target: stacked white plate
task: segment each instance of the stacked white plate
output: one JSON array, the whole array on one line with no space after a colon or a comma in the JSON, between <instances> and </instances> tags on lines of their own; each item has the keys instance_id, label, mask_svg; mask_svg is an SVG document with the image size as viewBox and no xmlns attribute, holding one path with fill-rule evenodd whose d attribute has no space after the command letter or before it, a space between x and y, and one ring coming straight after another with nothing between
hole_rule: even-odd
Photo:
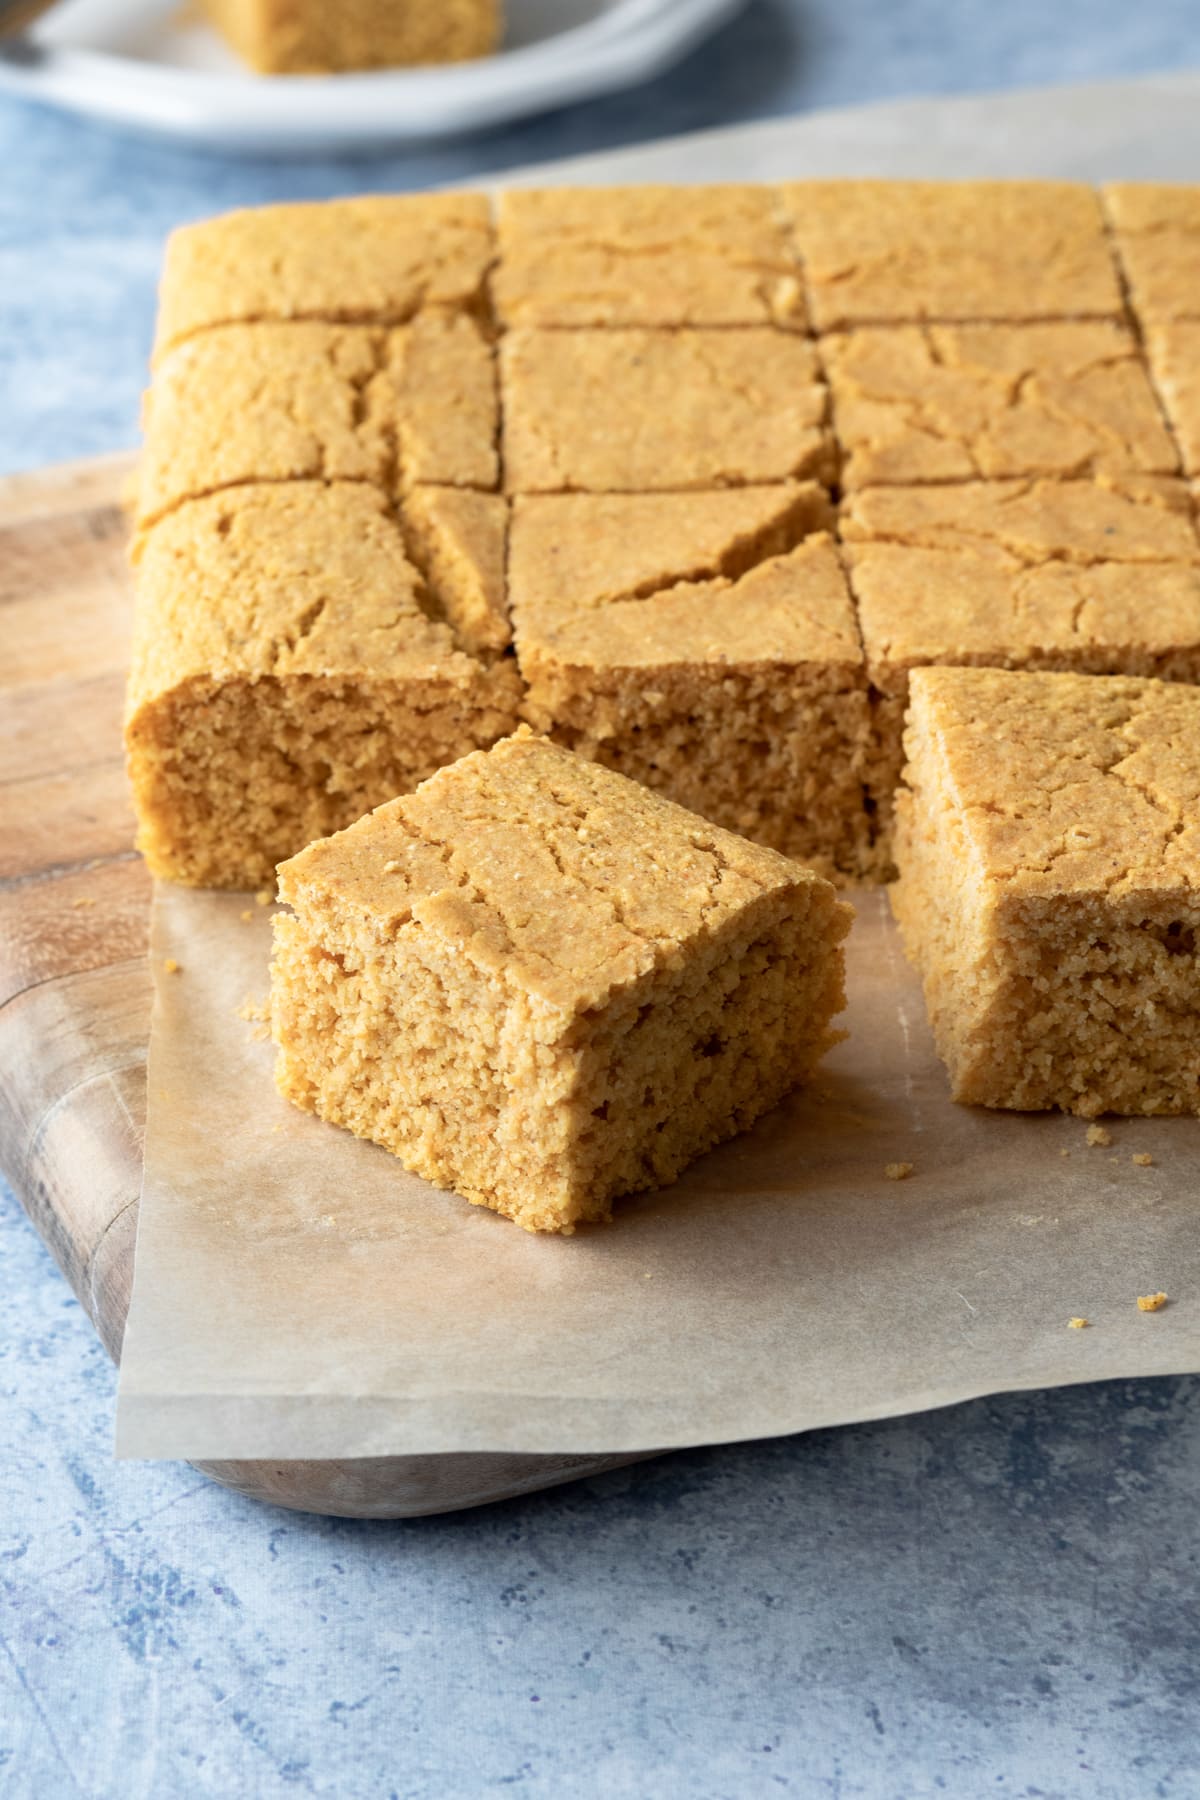
<instances>
[{"instance_id":1,"label":"stacked white plate","mask_svg":"<svg viewBox=\"0 0 1200 1800\"><path fill-rule=\"evenodd\" d=\"M475 130L632 85L662 71L738 10L744 0L508 0L505 41L500 53L471 63L331 76L260 77L247 72L192 10L174 0L67 0L37 21L24 38L0 44L0 88L143 131L222 148L278 153L360 149Z\"/></svg>"}]
</instances>

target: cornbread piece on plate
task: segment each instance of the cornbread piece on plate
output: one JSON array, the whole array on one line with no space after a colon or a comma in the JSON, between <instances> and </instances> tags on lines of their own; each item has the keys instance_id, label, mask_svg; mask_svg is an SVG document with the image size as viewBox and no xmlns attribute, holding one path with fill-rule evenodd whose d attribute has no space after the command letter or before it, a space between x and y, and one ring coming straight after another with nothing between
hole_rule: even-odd
<instances>
[{"instance_id":1,"label":"cornbread piece on plate","mask_svg":"<svg viewBox=\"0 0 1200 1800\"><path fill-rule=\"evenodd\" d=\"M721 824L831 873L859 877L872 867L871 817L864 802L873 740L865 668L846 581L832 540L818 531L830 512L822 491L811 485L678 494L529 496L514 502L509 572L517 650L527 689L525 715L556 739Z\"/></svg>"},{"instance_id":2,"label":"cornbread piece on plate","mask_svg":"<svg viewBox=\"0 0 1200 1800\"><path fill-rule=\"evenodd\" d=\"M387 330L306 322L233 325L209 330L184 342L161 362L146 401L145 442L139 485L139 526L144 527L183 501L243 483L308 479L369 481L390 493L419 482L491 489L498 480L498 414L493 353L474 322L464 316L427 313L406 326Z\"/></svg>"},{"instance_id":3,"label":"cornbread piece on plate","mask_svg":"<svg viewBox=\"0 0 1200 1800\"><path fill-rule=\"evenodd\" d=\"M332 6L325 0L212 0L201 0L203 12L239 55L258 72L268 74L315 74L454 62L485 56L496 49L500 37L501 15L498 0L339 0Z\"/></svg>"},{"instance_id":4,"label":"cornbread piece on plate","mask_svg":"<svg viewBox=\"0 0 1200 1800\"><path fill-rule=\"evenodd\" d=\"M161 288L155 346L156 360L183 338L217 325L285 320L391 325L405 323L425 307L481 311L486 276L495 254L488 200L479 193L386 195L245 209L183 226L168 238Z\"/></svg>"},{"instance_id":5,"label":"cornbread piece on plate","mask_svg":"<svg viewBox=\"0 0 1200 1800\"><path fill-rule=\"evenodd\" d=\"M772 190L751 185L681 187L648 185L640 187L508 190L498 198L499 262L492 285L497 312L506 325L567 326L714 326L775 324L802 330L806 320L800 268Z\"/></svg>"},{"instance_id":6,"label":"cornbread piece on plate","mask_svg":"<svg viewBox=\"0 0 1200 1800\"><path fill-rule=\"evenodd\" d=\"M910 671L922 664L970 664L1156 676L1200 682L1200 546L1182 481L1131 478L1119 483L1038 481L975 483L952 487L874 488L853 495L841 519L845 556L876 702L878 824L886 837L891 803L902 765L901 735Z\"/></svg>"},{"instance_id":7,"label":"cornbread piece on plate","mask_svg":"<svg viewBox=\"0 0 1200 1800\"><path fill-rule=\"evenodd\" d=\"M713 826L612 773L524 732L486 753L471 755L337 836L312 845L280 869L280 895L295 911L277 918L271 1008L279 1090L293 1102L390 1149L413 1171L533 1230L570 1233L579 1221L606 1219L617 1196L670 1183L696 1155L749 1126L810 1074L832 1038L829 1022L843 1004L842 941L852 915L819 876Z\"/></svg>"},{"instance_id":8,"label":"cornbread piece on plate","mask_svg":"<svg viewBox=\"0 0 1200 1800\"><path fill-rule=\"evenodd\" d=\"M1196 321L1147 326L1145 339L1151 370L1168 419L1178 442L1185 470L1192 476L1200 476L1200 320L1199 316Z\"/></svg>"},{"instance_id":9,"label":"cornbread piece on plate","mask_svg":"<svg viewBox=\"0 0 1200 1800\"><path fill-rule=\"evenodd\" d=\"M1146 680L964 669L916 670L906 740L908 789L898 796L897 855L901 875L892 899L909 954L922 975L929 1014L956 1100L1027 1110L1058 1108L1081 1115L1195 1113L1200 1106L1200 690Z\"/></svg>"},{"instance_id":10,"label":"cornbread piece on plate","mask_svg":"<svg viewBox=\"0 0 1200 1800\"><path fill-rule=\"evenodd\" d=\"M821 180L786 184L780 191L805 268L811 314L819 331L859 324L928 320L1012 322L1077 318L1121 318L1122 298L1096 192L1080 184L1044 181L962 181Z\"/></svg>"},{"instance_id":11,"label":"cornbread piece on plate","mask_svg":"<svg viewBox=\"0 0 1200 1800\"><path fill-rule=\"evenodd\" d=\"M763 483L832 473L831 445L826 426L827 400L812 345L798 335L771 327L722 329L515 329L501 344L506 486L513 492L639 492Z\"/></svg>"},{"instance_id":12,"label":"cornbread piece on plate","mask_svg":"<svg viewBox=\"0 0 1200 1800\"><path fill-rule=\"evenodd\" d=\"M1113 225L1117 249L1134 307L1144 324L1200 319L1200 185L1113 184L1103 189L1104 202Z\"/></svg>"},{"instance_id":13,"label":"cornbread piece on plate","mask_svg":"<svg viewBox=\"0 0 1200 1800\"><path fill-rule=\"evenodd\" d=\"M153 873L189 884L238 887L272 884L275 865L316 837L335 831L455 758L506 733L516 722L519 688L511 660L490 662L466 651L467 633L453 630L454 607L424 581L406 551L403 529L382 494L365 483L289 483L249 486L186 503L145 533L139 548L134 646L126 716L126 741L142 849Z\"/></svg>"},{"instance_id":14,"label":"cornbread piece on plate","mask_svg":"<svg viewBox=\"0 0 1200 1800\"><path fill-rule=\"evenodd\" d=\"M865 328L824 338L821 351L832 394L835 429L842 455L842 488L1039 475L1066 477L1132 473L1178 473L1179 459L1129 327L1104 320L1014 325L934 325Z\"/></svg>"}]
</instances>

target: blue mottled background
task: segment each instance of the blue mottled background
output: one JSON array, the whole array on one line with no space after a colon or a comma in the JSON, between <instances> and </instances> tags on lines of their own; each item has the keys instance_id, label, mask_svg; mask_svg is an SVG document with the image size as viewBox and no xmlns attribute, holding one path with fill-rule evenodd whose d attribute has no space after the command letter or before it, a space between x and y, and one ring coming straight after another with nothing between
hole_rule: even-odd
<instances>
[{"instance_id":1,"label":"blue mottled background","mask_svg":"<svg viewBox=\"0 0 1200 1800\"><path fill-rule=\"evenodd\" d=\"M480 1513L394 1525L326 1521L269 1511L210 1486L185 1467L113 1464L113 1370L14 1200L0 1193L0 1793L6 1798L316 1795L441 1800L486 1794L732 1800L776 1794L891 1800L990 1794L1123 1800L1200 1795L1200 1652L1196 1604L1200 1383L1135 1382L979 1403L916 1419L759 1445L689 1453ZM1006 0L754 0L742 19L668 76L635 92L484 137L377 162L239 162L156 147L3 101L0 121L0 469L107 450L133 441L163 233L179 220L240 202L435 182L679 131L857 100L1122 75L1200 64L1200 10L1192 0Z\"/></svg>"}]
</instances>

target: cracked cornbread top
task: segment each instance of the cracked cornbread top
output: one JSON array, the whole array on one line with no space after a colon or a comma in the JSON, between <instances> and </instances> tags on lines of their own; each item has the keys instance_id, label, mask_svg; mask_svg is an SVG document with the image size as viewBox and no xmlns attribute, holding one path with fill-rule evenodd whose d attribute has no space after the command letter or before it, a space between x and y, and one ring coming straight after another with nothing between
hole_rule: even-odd
<instances>
[{"instance_id":1,"label":"cracked cornbread top","mask_svg":"<svg viewBox=\"0 0 1200 1800\"><path fill-rule=\"evenodd\" d=\"M485 277L495 252L488 200L482 194L454 193L444 195L376 196L248 209L180 228L168 239L155 344L155 360L181 340L216 325L281 320L395 324L405 322L425 307L480 308Z\"/></svg>"},{"instance_id":2,"label":"cracked cornbread top","mask_svg":"<svg viewBox=\"0 0 1200 1800\"><path fill-rule=\"evenodd\" d=\"M305 912L335 904L370 916L384 937L412 919L470 957L476 966L564 1011L579 1012L601 1004L614 989L671 960L685 943L718 929L757 897L820 880L782 856L698 820L695 816L599 766L583 761L524 730L485 753L476 753L433 776L412 794L388 803L340 834L310 846L279 869L280 897Z\"/></svg>"},{"instance_id":3,"label":"cracked cornbread top","mask_svg":"<svg viewBox=\"0 0 1200 1800\"><path fill-rule=\"evenodd\" d=\"M999 670L925 668L910 677L924 730L932 734L981 874L1012 897L1060 896L1100 892L1116 895L1186 888L1200 894L1200 689L1136 678L1048 674L1012 675Z\"/></svg>"}]
</instances>

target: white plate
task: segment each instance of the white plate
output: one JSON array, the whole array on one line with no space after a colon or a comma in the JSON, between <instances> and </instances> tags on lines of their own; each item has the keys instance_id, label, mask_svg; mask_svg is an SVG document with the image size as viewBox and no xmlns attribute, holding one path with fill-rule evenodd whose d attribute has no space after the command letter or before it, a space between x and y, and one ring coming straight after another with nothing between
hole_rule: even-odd
<instances>
[{"instance_id":1,"label":"white plate","mask_svg":"<svg viewBox=\"0 0 1200 1800\"><path fill-rule=\"evenodd\" d=\"M634 84L658 74L738 10L745 0L508 0L505 45L498 54L471 63L336 76L261 77L248 73L205 25L167 0L67 0L35 25L24 42L0 55L0 88L138 130L223 148L285 153L367 148L478 129Z\"/></svg>"}]
</instances>

